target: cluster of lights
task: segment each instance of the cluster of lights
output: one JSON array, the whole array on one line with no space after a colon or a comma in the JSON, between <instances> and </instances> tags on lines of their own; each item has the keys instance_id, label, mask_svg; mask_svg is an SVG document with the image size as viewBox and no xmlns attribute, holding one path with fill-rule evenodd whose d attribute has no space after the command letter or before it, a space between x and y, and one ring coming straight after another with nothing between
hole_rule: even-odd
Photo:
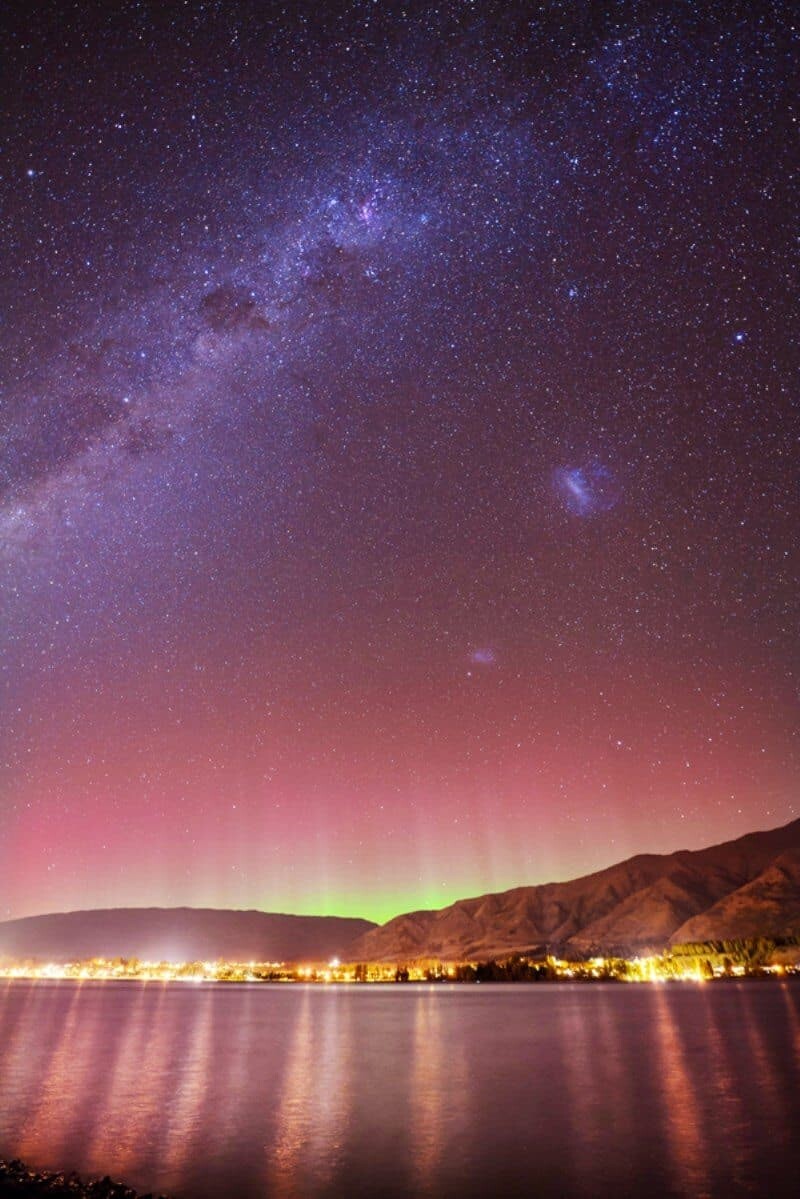
<instances>
[{"instance_id":1,"label":"cluster of lights","mask_svg":"<svg viewBox=\"0 0 800 1199\"><path fill-rule=\"evenodd\" d=\"M134 959L109 959L98 957L86 961L66 963L0 965L0 979L102 981L125 980L202 983L211 982L389 983L394 982L459 981L459 970L479 967L479 963L446 963L426 961L406 964L388 963L343 964L336 957L324 965L297 965L280 962L145 962ZM664 954L630 959L594 957L586 961L572 962L549 956L545 960L517 959L527 965L545 969L548 978L574 981L610 979L635 983L675 981L703 982L722 977L741 977L754 972L744 964L721 960ZM800 972L800 965L767 964L758 966L757 974L779 976Z\"/></svg>"},{"instance_id":2,"label":"cluster of lights","mask_svg":"<svg viewBox=\"0 0 800 1199\"><path fill-rule=\"evenodd\" d=\"M275 962L262 963L214 962L153 962L125 959L108 959L97 957L90 960L60 964L16 964L0 967L0 978L58 980L125 980L194 982L217 981L263 981L267 975L285 970L284 964Z\"/></svg>"},{"instance_id":3,"label":"cluster of lights","mask_svg":"<svg viewBox=\"0 0 800 1199\"><path fill-rule=\"evenodd\" d=\"M790 965L767 963L753 967L740 962L735 963L717 953L705 957L666 953L629 959L594 957L587 962L573 963L556 959L548 959L556 976L569 979L606 978L635 983L647 982L686 981L703 983L715 979L731 977L740 978L753 974L781 977L786 974L795 974L800 968Z\"/></svg>"}]
</instances>

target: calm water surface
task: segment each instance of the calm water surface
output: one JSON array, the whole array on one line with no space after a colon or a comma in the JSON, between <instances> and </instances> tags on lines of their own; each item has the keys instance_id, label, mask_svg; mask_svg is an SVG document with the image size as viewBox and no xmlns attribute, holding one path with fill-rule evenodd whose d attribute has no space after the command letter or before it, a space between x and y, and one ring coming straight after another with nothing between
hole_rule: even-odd
<instances>
[{"instance_id":1,"label":"calm water surface","mask_svg":"<svg viewBox=\"0 0 800 1199\"><path fill-rule=\"evenodd\" d=\"M137 1188L197 1199L340 1196L605 1195L769 1195L791 1189L800 1169L800 987L795 983L641 986L313 987L14 982L0 988L0 1156L18 1155L33 1164L117 1176Z\"/></svg>"}]
</instances>

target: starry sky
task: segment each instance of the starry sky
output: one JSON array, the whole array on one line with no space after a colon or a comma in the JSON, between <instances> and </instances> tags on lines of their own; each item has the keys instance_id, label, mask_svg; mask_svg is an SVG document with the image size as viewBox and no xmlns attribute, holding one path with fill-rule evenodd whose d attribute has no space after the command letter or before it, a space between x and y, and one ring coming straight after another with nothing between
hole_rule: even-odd
<instances>
[{"instance_id":1,"label":"starry sky","mask_svg":"<svg viewBox=\"0 0 800 1199\"><path fill-rule=\"evenodd\" d=\"M490 890L582 874L637 852L694 848L798 816L797 393L797 22L791 3L488 3L62 3L6 7L0 136L0 917L110 905L193 904L384 917Z\"/></svg>"}]
</instances>

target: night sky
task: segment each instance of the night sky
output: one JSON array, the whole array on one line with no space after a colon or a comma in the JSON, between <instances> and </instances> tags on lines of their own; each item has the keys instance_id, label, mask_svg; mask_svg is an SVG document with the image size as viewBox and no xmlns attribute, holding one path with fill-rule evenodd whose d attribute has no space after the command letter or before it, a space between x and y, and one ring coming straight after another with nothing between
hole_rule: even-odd
<instances>
[{"instance_id":1,"label":"night sky","mask_svg":"<svg viewBox=\"0 0 800 1199\"><path fill-rule=\"evenodd\" d=\"M0 917L109 905L188 904L384 917L480 892L582 874L637 852L692 848L791 820L800 813L798 740L797 241L796 9L790 3L315 3L31 4L6 7L0 152Z\"/></svg>"}]
</instances>

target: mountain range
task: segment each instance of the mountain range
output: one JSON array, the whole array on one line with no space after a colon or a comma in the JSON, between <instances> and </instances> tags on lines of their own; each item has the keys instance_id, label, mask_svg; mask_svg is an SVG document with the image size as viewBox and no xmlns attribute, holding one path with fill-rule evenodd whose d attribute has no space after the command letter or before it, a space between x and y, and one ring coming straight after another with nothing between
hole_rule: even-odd
<instances>
[{"instance_id":1,"label":"mountain range","mask_svg":"<svg viewBox=\"0 0 800 1199\"><path fill-rule=\"evenodd\" d=\"M638 855L601 871L571 881L523 887L457 902L441 910L406 913L364 934L350 949L350 956L369 961L433 958L445 960L485 960L520 952L546 949L579 959L596 953L633 955L689 941L782 936L800 934L800 818L778 829L754 833L699 851L684 850L664 855Z\"/></svg>"},{"instance_id":2,"label":"mountain range","mask_svg":"<svg viewBox=\"0 0 800 1199\"><path fill-rule=\"evenodd\" d=\"M367 920L189 908L110 909L36 916L0 923L0 958L67 961L99 956L178 961L201 960L316 962L338 957L349 961L406 961L428 958L450 961L485 960L522 952L552 952L579 960L599 953L629 955L660 951L678 943L744 938L800 936L800 818L781 828L755 833L701 850L638 855L601 871L571 881L522 887L459 901L441 910L425 910L399 915L380 927Z\"/></svg>"}]
</instances>

